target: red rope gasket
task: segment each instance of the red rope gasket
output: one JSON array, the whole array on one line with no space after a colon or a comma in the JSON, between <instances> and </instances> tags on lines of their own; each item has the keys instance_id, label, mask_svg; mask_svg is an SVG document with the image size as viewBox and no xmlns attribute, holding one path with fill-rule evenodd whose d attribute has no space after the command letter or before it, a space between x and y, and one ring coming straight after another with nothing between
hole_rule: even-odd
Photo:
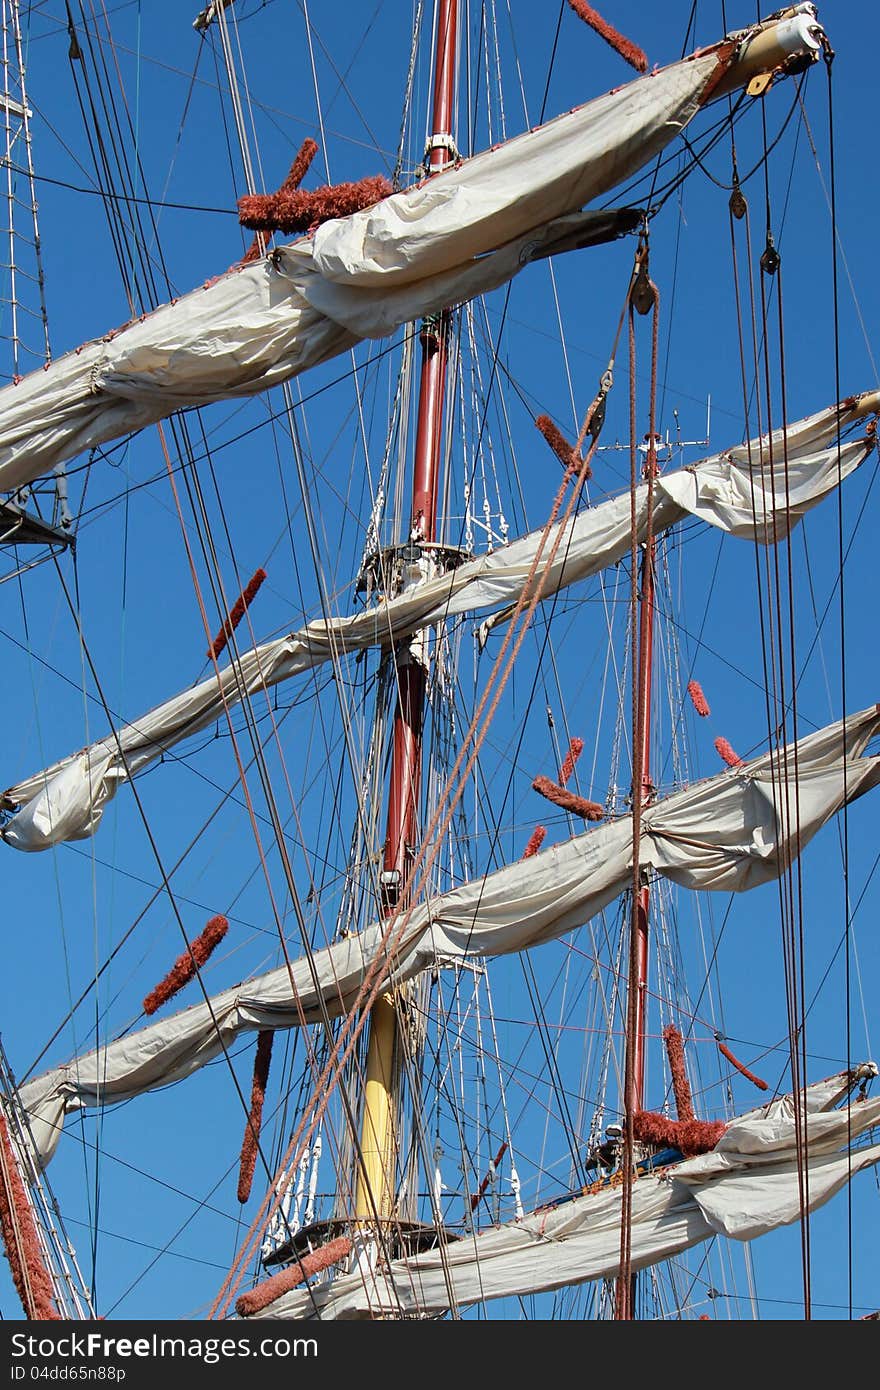
<instances>
[{"instance_id":1,"label":"red rope gasket","mask_svg":"<svg viewBox=\"0 0 880 1390\"><path fill-rule=\"evenodd\" d=\"M0 1227L12 1279L26 1315L31 1320L62 1320L55 1304L51 1278L43 1260L40 1244L30 1202L21 1177L5 1116L0 1112L0 1146L2 1150L2 1171L0 1183Z\"/></svg>"},{"instance_id":2,"label":"red rope gasket","mask_svg":"<svg viewBox=\"0 0 880 1390\"><path fill-rule=\"evenodd\" d=\"M693 679L688 682L687 691L697 714L702 717L708 717L710 713L710 708L706 699L700 683Z\"/></svg>"},{"instance_id":3,"label":"red rope gasket","mask_svg":"<svg viewBox=\"0 0 880 1390\"><path fill-rule=\"evenodd\" d=\"M671 1023L665 1027L662 1035L666 1046L669 1063L678 1120L682 1122L692 1121L695 1117L691 1093L685 1067L683 1038L679 1030Z\"/></svg>"},{"instance_id":4,"label":"red rope gasket","mask_svg":"<svg viewBox=\"0 0 880 1390\"><path fill-rule=\"evenodd\" d=\"M197 969L204 965L228 930L228 920L220 914L209 920L202 932L194 939L188 951L179 956L174 965L165 977L143 1000L144 1013L150 1015L182 989L196 973Z\"/></svg>"},{"instance_id":5,"label":"red rope gasket","mask_svg":"<svg viewBox=\"0 0 880 1390\"><path fill-rule=\"evenodd\" d=\"M766 1091L768 1088L768 1083L754 1073L738 1060L722 1041L718 1041L717 1045L723 1056L745 1077L751 1081L759 1090Z\"/></svg>"},{"instance_id":6,"label":"red rope gasket","mask_svg":"<svg viewBox=\"0 0 880 1390\"><path fill-rule=\"evenodd\" d=\"M631 65L640 73L646 73L648 66L647 55L639 46L622 35L591 6L584 0L568 0L571 9Z\"/></svg>"},{"instance_id":7,"label":"red rope gasket","mask_svg":"<svg viewBox=\"0 0 880 1390\"><path fill-rule=\"evenodd\" d=\"M229 639L267 577L266 570L258 568L234 605L222 627L207 650L208 659L216 659L226 647Z\"/></svg>"},{"instance_id":8,"label":"red rope gasket","mask_svg":"<svg viewBox=\"0 0 880 1390\"><path fill-rule=\"evenodd\" d=\"M714 746L719 755L727 765L733 767L742 765L743 761L735 751L727 739L719 735L714 741Z\"/></svg>"},{"instance_id":9,"label":"red rope gasket","mask_svg":"<svg viewBox=\"0 0 880 1390\"><path fill-rule=\"evenodd\" d=\"M338 1263L348 1255L352 1248L352 1241L346 1237L338 1237L316 1250L306 1255L298 1262L288 1267L239 1297L236 1303L236 1310L240 1317L253 1316L281 1296L309 1278Z\"/></svg>"},{"instance_id":10,"label":"red rope gasket","mask_svg":"<svg viewBox=\"0 0 880 1390\"><path fill-rule=\"evenodd\" d=\"M537 776L532 783L533 789L557 806L588 821L597 821L605 818L605 809L601 804L590 801L571 792L544 776Z\"/></svg>"},{"instance_id":11,"label":"red rope gasket","mask_svg":"<svg viewBox=\"0 0 880 1390\"><path fill-rule=\"evenodd\" d=\"M523 853L521 857L524 860L529 858L536 854L541 847L546 836L546 827L540 824L535 827Z\"/></svg>"},{"instance_id":12,"label":"red rope gasket","mask_svg":"<svg viewBox=\"0 0 880 1390\"><path fill-rule=\"evenodd\" d=\"M238 200L239 222L253 231L268 232L281 231L287 233L305 232L330 219L348 216L376 203L393 192L392 185L384 176L371 176L358 181L323 187L310 192L299 190L282 190L270 195L248 194Z\"/></svg>"},{"instance_id":13,"label":"red rope gasket","mask_svg":"<svg viewBox=\"0 0 880 1390\"><path fill-rule=\"evenodd\" d=\"M695 1119L674 1121L654 1112L638 1111L633 1115L633 1132L635 1140L660 1147L670 1147L678 1149L685 1158L712 1151L727 1128L723 1121L714 1122Z\"/></svg>"}]
</instances>

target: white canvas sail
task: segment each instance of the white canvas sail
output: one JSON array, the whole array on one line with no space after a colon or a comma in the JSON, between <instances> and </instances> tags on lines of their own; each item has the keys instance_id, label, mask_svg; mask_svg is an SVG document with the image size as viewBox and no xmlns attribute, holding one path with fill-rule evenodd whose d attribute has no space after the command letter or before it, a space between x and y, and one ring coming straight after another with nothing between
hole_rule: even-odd
<instances>
[{"instance_id":1,"label":"white canvas sail","mask_svg":"<svg viewBox=\"0 0 880 1390\"><path fill-rule=\"evenodd\" d=\"M0 492L19 488L79 453L138 430L182 408L256 394L342 352L362 339L384 337L401 325L506 283L529 259L571 236L570 224L553 225L630 177L679 134L723 77L746 83L759 65L771 68L797 52L815 58L819 44L804 18L759 33L760 28L631 83L348 218L336 219L255 264L244 266L72 352L0 391Z\"/></svg>"},{"instance_id":2,"label":"white canvas sail","mask_svg":"<svg viewBox=\"0 0 880 1390\"><path fill-rule=\"evenodd\" d=\"M42 1162L55 1151L67 1111L124 1100L192 1074L245 1032L295 1027L349 1010L372 962L380 956L382 982L396 984L427 968L522 951L561 936L587 921L629 886L632 870L631 818L624 817L415 907L393 940L393 959L388 961L381 942L388 924L378 924L302 959L231 989L30 1081L18 1092ZM869 740L880 730L880 709L874 707L658 802L644 811L639 856L641 865L691 890L744 891L777 878L833 814L880 782L880 757L862 757ZM787 823L785 807L798 805L798 824ZM798 771L796 798L793 793L795 763Z\"/></svg>"},{"instance_id":3,"label":"white canvas sail","mask_svg":"<svg viewBox=\"0 0 880 1390\"><path fill-rule=\"evenodd\" d=\"M877 1067L867 1063L806 1088L800 1098L804 1113L803 1140L806 1161L798 1162L799 1146L791 1095L733 1120L713 1150L663 1170L638 1175L632 1192L631 1247L633 1272L672 1257L717 1234L747 1241L800 1219L803 1201L810 1212L817 1210L859 1172L880 1162L880 1143L856 1148L855 1141L880 1120L880 1099L862 1100L835 1110L827 1107L861 1077L874 1077ZM600 1278L613 1279L620 1271L621 1187L609 1185L502 1226L445 1243L442 1248L392 1262L386 1271L363 1271L284 1295L260 1311L260 1318L323 1319L430 1314L492 1298L532 1294Z\"/></svg>"},{"instance_id":4,"label":"white canvas sail","mask_svg":"<svg viewBox=\"0 0 880 1390\"><path fill-rule=\"evenodd\" d=\"M123 783L183 739L211 725L242 698L289 679L345 653L373 646L390 646L433 623L468 612L504 610L520 597L542 536L531 534L416 586L384 604L357 615L316 622L245 652L222 672L177 695L106 738L5 790L0 805L17 811L1 831L6 843L22 851L37 851L95 833L107 804ZM657 536L689 514L740 538L767 542L782 539L804 514L865 460L873 445L872 436L837 442L838 430L878 408L880 392L868 392L808 417L789 428L784 445L779 431L771 439L754 440L657 479L652 524ZM627 556L631 543L631 500L628 492L571 518L553 564L544 576L546 599ZM637 533L643 536L647 522L647 487L642 484L636 498Z\"/></svg>"}]
</instances>

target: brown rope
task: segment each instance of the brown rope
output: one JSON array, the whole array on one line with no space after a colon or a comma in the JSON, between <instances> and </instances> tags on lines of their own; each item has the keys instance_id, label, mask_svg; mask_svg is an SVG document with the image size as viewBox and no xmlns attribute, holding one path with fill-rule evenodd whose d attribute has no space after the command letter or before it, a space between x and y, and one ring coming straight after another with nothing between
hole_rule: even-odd
<instances>
[{"instance_id":1,"label":"brown rope","mask_svg":"<svg viewBox=\"0 0 880 1390\"><path fill-rule=\"evenodd\" d=\"M536 426L561 463L568 469L580 467L582 461L577 451L567 440L549 416L542 414L535 419ZM589 478L593 475L588 467L585 473L585 478Z\"/></svg>"},{"instance_id":2,"label":"brown rope","mask_svg":"<svg viewBox=\"0 0 880 1390\"><path fill-rule=\"evenodd\" d=\"M688 1120L674 1121L654 1112L638 1111L634 1116L634 1136L641 1142L659 1147L677 1148L685 1158L712 1151L726 1130L725 1122L704 1121L693 1118Z\"/></svg>"},{"instance_id":3,"label":"brown rope","mask_svg":"<svg viewBox=\"0 0 880 1390\"><path fill-rule=\"evenodd\" d=\"M542 845L547 833L546 828L542 825L536 825L531 835L521 858L525 860L535 855Z\"/></svg>"},{"instance_id":4,"label":"brown rope","mask_svg":"<svg viewBox=\"0 0 880 1390\"><path fill-rule=\"evenodd\" d=\"M733 767L742 765L743 760L735 751L727 739L722 736L718 736L714 741L714 746L719 755L728 766Z\"/></svg>"},{"instance_id":5,"label":"brown rope","mask_svg":"<svg viewBox=\"0 0 880 1390\"><path fill-rule=\"evenodd\" d=\"M576 764L583 750L584 742L580 737L574 737L570 739L569 748L559 774L559 784L564 787L572 775Z\"/></svg>"}]
</instances>

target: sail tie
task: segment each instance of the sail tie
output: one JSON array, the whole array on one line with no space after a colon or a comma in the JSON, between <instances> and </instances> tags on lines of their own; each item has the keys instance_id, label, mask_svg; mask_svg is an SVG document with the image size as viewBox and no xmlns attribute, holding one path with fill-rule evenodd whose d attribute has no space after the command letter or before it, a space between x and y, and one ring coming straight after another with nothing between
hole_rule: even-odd
<instances>
[{"instance_id":1,"label":"sail tie","mask_svg":"<svg viewBox=\"0 0 880 1390\"><path fill-rule=\"evenodd\" d=\"M537 776L532 783L533 789L557 806L570 813L581 817L585 820L594 822L603 819L605 815L605 809L603 805L589 800L569 791L545 776Z\"/></svg>"},{"instance_id":2,"label":"sail tie","mask_svg":"<svg viewBox=\"0 0 880 1390\"><path fill-rule=\"evenodd\" d=\"M346 1237L338 1237L306 1255L302 1259L243 1294L237 1299L236 1310L240 1317L254 1316L285 1293L302 1283L345 1259L352 1250L352 1241Z\"/></svg>"},{"instance_id":3,"label":"sail tie","mask_svg":"<svg viewBox=\"0 0 880 1390\"><path fill-rule=\"evenodd\" d=\"M702 717L708 717L711 711L701 686L695 679L691 679L688 683L687 690L695 710L698 715Z\"/></svg>"},{"instance_id":4,"label":"sail tie","mask_svg":"<svg viewBox=\"0 0 880 1390\"><path fill-rule=\"evenodd\" d=\"M228 921L222 914L211 918L203 930L191 943L188 950L179 956L171 969L163 979L143 1000L143 1011L150 1015L175 995L194 977L198 970L208 959L228 930Z\"/></svg>"},{"instance_id":5,"label":"sail tie","mask_svg":"<svg viewBox=\"0 0 880 1390\"><path fill-rule=\"evenodd\" d=\"M671 1023L662 1031L669 1061L677 1117L674 1121L656 1112L640 1110L633 1115L633 1131L635 1139L647 1144L678 1149L686 1158L707 1152L714 1148L727 1128L723 1121L713 1122L700 1120L695 1117L690 1088L686 1073L683 1038L679 1030Z\"/></svg>"},{"instance_id":6,"label":"sail tie","mask_svg":"<svg viewBox=\"0 0 880 1390\"><path fill-rule=\"evenodd\" d=\"M258 568L247 585L238 598L219 632L214 638L207 651L208 658L216 660L225 648L230 638L267 577L266 570Z\"/></svg>"},{"instance_id":7,"label":"sail tie","mask_svg":"<svg viewBox=\"0 0 880 1390\"><path fill-rule=\"evenodd\" d=\"M263 1108L271 1061L274 1030L261 1030L258 1035L252 1082L251 1105L246 1122L240 1157L240 1166L237 1193L239 1202L243 1204L250 1199L261 1130Z\"/></svg>"},{"instance_id":8,"label":"sail tie","mask_svg":"<svg viewBox=\"0 0 880 1390\"><path fill-rule=\"evenodd\" d=\"M744 1076L751 1081L759 1089L765 1092L768 1088L768 1083L759 1077L737 1059L731 1051L716 1034L716 1039L720 1053Z\"/></svg>"},{"instance_id":9,"label":"sail tie","mask_svg":"<svg viewBox=\"0 0 880 1390\"><path fill-rule=\"evenodd\" d=\"M298 188L309 168L318 150L318 144L311 138L307 138L300 148L286 177L275 193L291 193ZM244 266L260 258L265 253L265 237L260 233L256 233L249 248L238 264Z\"/></svg>"},{"instance_id":10,"label":"sail tie","mask_svg":"<svg viewBox=\"0 0 880 1390\"><path fill-rule=\"evenodd\" d=\"M584 0L568 0L570 8L638 72L645 73L648 67L648 59L643 50L633 42L622 35L589 4Z\"/></svg>"},{"instance_id":11,"label":"sail tie","mask_svg":"<svg viewBox=\"0 0 880 1390\"><path fill-rule=\"evenodd\" d=\"M253 194L245 195L238 200L239 221L244 227L257 232L283 232L288 234L310 231L330 219L349 216L382 200L393 192L391 184L384 176L378 175L356 181L324 186L314 191L283 191L270 195Z\"/></svg>"},{"instance_id":12,"label":"sail tie","mask_svg":"<svg viewBox=\"0 0 880 1390\"><path fill-rule=\"evenodd\" d=\"M742 765L743 760L735 751L727 739L722 736L718 736L714 741L714 746L719 755L728 766L733 767Z\"/></svg>"},{"instance_id":13,"label":"sail tie","mask_svg":"<svg viewBox=\"0 0 880 1390\"><path fill-rule=\"evenodd\" d=\"M535 425L566 470L580 471L583 461L579 453L568 441L548 415L542 414L535 419ZM592 471L588 465L584 472L584 480L592 478Z\"/></svg>"},{"instance_id":14,"label":"sail tie","mask_svg":"<svg viewBox=\"0 0 880 1390\"><path fill-rule=\"evenodd\" d=\"M5 1116L0 1111L0 1228L13 1281L27 1318L34 1320L61 1320L55 1305L52 1280L43 1260L38 1234L27 1193L19 1169Z\"/></svg>"}]
</instances>

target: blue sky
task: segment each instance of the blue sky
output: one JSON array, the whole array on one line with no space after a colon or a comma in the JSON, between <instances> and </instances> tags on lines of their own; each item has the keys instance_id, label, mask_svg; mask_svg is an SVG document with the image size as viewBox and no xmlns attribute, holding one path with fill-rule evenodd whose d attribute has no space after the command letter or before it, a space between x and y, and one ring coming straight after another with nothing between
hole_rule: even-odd
<instances>
[{"instance_id":1,"label":"blue sky","mask_svg":"<svg viewBox=\"0 0 880 1390\"><path fill-rule=\"evenodd\" d=\"M98 1206L98 1299L107 1316L202 1316L243 1226L224 1170L234 1165L242 1122L220 1066L192 1085L84 1123L51 1171L89 1278L92 1260L85 1227ZM0 1032L17 1074L25 1073L107 952L142 911L145 918L97 991L102 1024L113 1034L134 1018L138 999L180 951L179 931L165 898L152 899L158 865L131 797L119 796L95 841L30 858L3 853L10 941ZM131 718L204 673L204 635L156 432L148 432L92 468L75 564L61 567L68 586L76 581L84 631L109 708ZM158 209L157 298L185 291L228 267L245 246L233 209L245 186L214 62L177 2L111 10L116 49L102 51L123 76L131 122L122 139ZM321 107L319 116L301 4L240 4L240 38L266 187L279 183L303 137L327 133L327 154L308 182L354 178L393 168L409 51L409 4L310 5ZM493 332L502 326L512 432L527 438L519 476L511 470L501 420L492 414L507 520L520 530L546 515L555 468L528 419L543 409L571 430L569 371L579 411L588 403L605 362L631 263L630 242L570 256L555 267L566 359L547 267L536 267L486 307ZM661 429L702 440L710 397L712 449L741 440L743 417L728 230L729 143L722 142L663 209L652 230L652 273L662 292ZM27 65L52 344L57 355L129 317L71 79L66 26L53 2L33 7ZM792 420L834 399L828 92L822 64L805 83L803 116L790 81L768 95L765 114L770 157L771 222L783 265L787 409ZM194 450L213 444L213 471L200 472L231 593L261 564L270 572L253 617L256 638L287 630L318 610L306 543L291 544L284 514L302 522L291 459L266 416L282 406L276 397L243 406L217 406L189 420ZM764 746L767 732L753 551L693 533L671 552L664 662L673 630L712 704L711 728L694 728L693 776L719 770L711 738L723 733L743 756ZM58 574L48 564L3 587L6 747L4 786L103 733L107 724L84 666ZM862 58L874 8L863 2L820 9L835 49L833 100L839 240L840 385L844 395L877 384L869 332L878 315L872 133L876 123ZM630 79L627 67L566 11L553 61L556 8L511 2L498 16L506 73L504 116L510 133ZM316 483L319 552L343 610L368 502L362 433L344 359L299 383L309 401L297 414ZM231 799L173 880L192 935L214 911L227 911L235 929L208 979L217 988L274 962L270 904L243 809ZM777 893L764 889L726 925L716 904L725 1030L747 1058L760 1057L774 1086L784 1075L785 1009ZM829 501L810 518L792 546L801 721L805 731L839 715L841 703L838 512ZM839 824L820 835L804 861L805 965L811 1079L838 1069L846 1055ZM812 1222L815 1317L845 1318L850 1244L856 1314L877 1308L877 1179L870 1173ZM880 692L874 626L873 459L844 490L846 707L861 710ZM849 1050L854 1061L871 1055L880 958L875 937L875 810L868 797L847 816L851 909ZM171 866L236 773L226 738L146 777L139 788L162 865ZM505 730L490 749L495 773L510 772L498 854L512 856L539 815L529 779L554 767L542 698L530 702L528 677L511 691ZM556 615L556 653L569 730L608 749L610 714L598 701L605 649L601 606L595 592ZM765 1318L799 1318L800 1236L796 1229L752 1249ZM660 65L679 57L690 7L613 2L604 11ZM339 753L294 784L303 821L325 847L328 904L346 841L324 798ZM393 382L383 358L362 350L369 466L376 470ZM285 717L288 760L324 736L339 750L339 708L331 702L323 728L302 702ZM63 1060L95 1035L95 1006L90 1001L40 1065ZM740 170L752 170L764 146L758 103L736 127ZM628 455L608 450L595 468L594 498L626 485ZM624 440L628 429L626 369L621 361L604 437ZM701 2L688 48L722 36L721 6ZM746 183L757 249L767 208L762 167ZM554 992L567 958L561 945L534 956L539 978ZM498 1016L520 1016L522 982L500 974ZM754 6L728 2L727 27L749 23ZM602 761L580 789L604 797ZM737 1109L755 1104L755 1092L735 1081ZM683 908L681 939L692 949L697 929ZM643 334L639 372L644 415L647 340ZM149 1268L156 1248L172 1241L173 1256ZM501 1051L518 1049L522 1034L512 1024ZM3 1315L16 1317L14 1294L4 1291ZM700 1098L708 1109L720 1100L710 1083ZM250 1052L235 1063L248 1086ZM107 1150L96 1177L92 1145ZM474 147L489 140L482 116ZM827 605L820 644L810 644Z\"/></svg>"}]
</instances>

